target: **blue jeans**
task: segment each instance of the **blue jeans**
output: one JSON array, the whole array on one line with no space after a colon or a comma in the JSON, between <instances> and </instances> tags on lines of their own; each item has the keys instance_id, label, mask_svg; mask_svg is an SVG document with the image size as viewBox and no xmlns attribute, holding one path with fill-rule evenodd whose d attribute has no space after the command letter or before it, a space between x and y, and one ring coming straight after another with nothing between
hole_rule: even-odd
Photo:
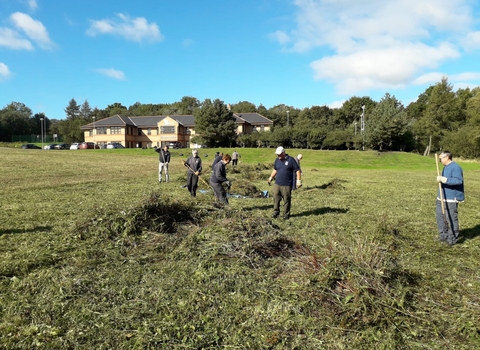
<instances>
[{"instance_id":1,"label":"blue jeans","mask_svg":"<svg viewBox=\"0 0 480 350\"><path fill-rule=\"evenodd\" d=\"M458 210L458 203L452 202L444 202L445 216L443 215L441 201L437 199L436 204L436 218L439 234L439 239L451 245L457 243L459 235Z\"/></svg>"}]
</instances>

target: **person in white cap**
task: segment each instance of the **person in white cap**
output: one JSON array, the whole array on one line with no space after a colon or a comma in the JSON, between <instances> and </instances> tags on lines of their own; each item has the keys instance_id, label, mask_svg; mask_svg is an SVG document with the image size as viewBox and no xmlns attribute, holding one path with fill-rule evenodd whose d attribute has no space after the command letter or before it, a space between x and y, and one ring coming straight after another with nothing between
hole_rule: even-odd
<instances>
[{"instance_id":1,"label":"person in white cap","mask_svg":"<svg viewBox=\"0 0 480 350\"><path fill-rule=\"evenodd\" d=\"M284 213L283 218L287 221L290 217L292 184L295 174L296 176L296 187L301 188L301 174L299 166L295 159L286 154L283 147L279 146L275 152L277 158L274 163L274 168L268 180L269 186L275 178L275 183L272 192L274 200L274 211L272 217L277 218L280 213L280 203L283 198Z\"/></svg>"},{"instance_id":2,"label":"person in white cap","mask_svg":"<svg viewBox=\"0 0 480 350\"><path fill-rule=\"evenodd\" d=\"M184 160L184 165L188 168L187 173L187 187L192 197L196 197L196 192L198 185L198 178L202 171L202 163L201 159L198 155L198 150L194 149L191 156L185 162Z\"/></svg>"}]
</instances>

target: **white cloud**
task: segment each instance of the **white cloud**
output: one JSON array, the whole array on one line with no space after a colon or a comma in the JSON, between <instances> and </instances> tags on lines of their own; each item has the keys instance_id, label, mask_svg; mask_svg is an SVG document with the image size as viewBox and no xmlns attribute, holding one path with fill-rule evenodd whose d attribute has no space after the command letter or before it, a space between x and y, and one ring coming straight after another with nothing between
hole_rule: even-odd
<instances>
[{"instance_id":1,"label":"white cloud","mask_svg":"<svg viewBox=\"0 0 480 350\"><path fill-rule=\"evenodd\" d=\"M38 6L37 4L37 1L35 0L28 0L28 6L31 8L29 9L36 10Z\"/></svg>"},{"instance_id":2,"label":"white cloud","mask_svg":"<svg viewBox=\"0 0 480 350\"><path fill-rule=\"evenodd\" d=\"M389 87L400 88L411 82L421 70L438 64L444 60L458 57L458 52L448 44L442 44L437 47L432 47L422 44L405 44L401 46L397 46L358 51L347 54L331 56L312 62L311 66L315 73L314 78L320 80L327 80L334 83L341 94L350 94L364 90Z\"/></svg>"},{"instance_id":3,"label":"white cloud","mask_svg":"<svg viewBox=\"0 0 480 350\"><path fill-rule=\"evenodd\" d=\"M21 37L17 32L9 28L0 28L0 46L6 47L10 49L23 50L34 50L34 48L30 41Z\"/></svg>"},{"instance_id":4,"label":"white cloud","mask_svg":"<svg viewBox=\"0 0 480 350\"><path fill-rule=\"evenodd\" d=\"M291 41L289 36L283 31L277 30L277 31L268 35L270 39L275 41L282 45L288 44Z\"/></svg>"},{"instance_id":5,"label":"white cloud","mask_svg":"<svg viewBox=\"0 0 480 350\"><path fill-rule=\"evenodd\" d=\"M475 49L480 49L480 31L474 31L469 33L468 33L464 39L462 40L462 44L464 48L468 51L477 50Z\"/></svg>"},{"instance_id":6,"label":"white cloud","mask_svg":"<svg viewBox=\"0 0 480 350\"><path fill-rule=\"evenodd\" d=\"M430 85L436 83L438 83L442 78L446 76L445 73L439 72L429 72L418 77L411 82L415 85Z\"/></svg>"},{"instance_id":7,"label":"white cloud","mask_svg":"<svg viewBox=\"0 0 480 350\"><path fill-rule=\"evenodd\" d=\"M119 80L124 80L125 78L124 72L118 70L112 69L114 68L111 68L107 69L96 69L97 72L108 77L113 78Z\"/></svg>"},{"instance_id":8,"label":"white cloud","mask_svg":"<svg viewBox=\"0 0 480 350\"><path fill-rule=\"evenodd\" d=\"M9 77L11 74L10 70L9 70L8 66L1 62L0 63L0 81L5 79Z\"/></svg>"},{"instance_id":9,"label":"white cloud","mask_svg":"<svg viewBox=\"0 0 480 350\"><path fill-rule=\"evenodd\" d=\"M101 34L110 34L122 37L128 40L133 41L140 42L144 40L153 42L162 40L163 36L160 31L158 25L154 23L149 23L144 17L130 18L129 16L119 13L121 14L117 14L118 19L114 20L109 19L97 20L92 20L91 25L86 32L88 35L95 36Z\"/></svg>"},{"instance_id":10,"label":"white cloud","mask_svg":"<svg viewBox=\"0 0 480 350\"><path fill-rule=\"evenodd\" d=\"M311 63L315 79L326 80L334 84L338 92L350 94L371 89L386 88L403 88L414 81L417 83L428 78L426 74L451 60L460 58L461 53L458 44L461 38L470 33L480 48L480 34L471 31L474 21L469 0L360 0L353 2L349 0L294 0L298 10L296 18L296 28L280 37L291 39L277 41L293 52L319 52L319 59Z\"/></svg>"},{"instance_id":11,"label":"white cloud","mask_svg":"<svg viewBox=\"0 0 480 350\"><path fill-rule=\"evenodd\" d=\"M19 30L24 32L27 36L42 48L47 49L54 47L54 43L50 39L47 31L44 25L39 21L32 19L29 15L19 12L11 14L10 18L14 24Z\"/></svg>"},{"instance_id":12,"label":"white cloud","mask_svg":"<svg viewBox=\"0 0 480 350\"><path fill-rule=\"evenodd\" d=\"M333 109L337 108L341 108L343 105L345 101L346 100L343 100L339 101L334 101L329 104L328 107Z\"/></svg>"},{"instance_id":13,"label":"white cloud","mask_svg":"<svg viewBox=\"0 0 480 350\"><path fill-rule=\"evenodd\" d=\"M456 81L475 80L480 80L480 73L476 72L462 72L464 73L454 74L448 76L449 80Z\"/></svg>"}]
</instances>

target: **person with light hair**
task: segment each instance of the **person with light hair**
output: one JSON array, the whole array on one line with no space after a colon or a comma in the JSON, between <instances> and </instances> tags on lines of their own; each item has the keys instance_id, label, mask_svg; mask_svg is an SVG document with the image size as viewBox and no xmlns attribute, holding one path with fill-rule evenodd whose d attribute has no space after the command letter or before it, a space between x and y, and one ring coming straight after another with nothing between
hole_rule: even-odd
<instances>
[{"instance_id":1,"label":"person with light hair","mask_svg":"<svg viewBox=\"0 0 480 350\"><path fill-rule=\"evenodd\" d=\"M302 154L298 154L296 158L294 158L297 163L301 173L301 176L303 176L303 173L301 169L301 165L300 164L303 157L303 155ZM295 190L297 188L296 183L296 174L293 174L292 189L293 190Z\"/></svg>"},{"instance_id":2,"label":"person with light hair","mask_svg":"<svg viewBox=\"0 0 480 350\"><path fill-rule=\"evenodd\" d=\"M196 191L198 186L198 182L199 176L202 171L202 161L198 154L198 150L194 149L191 156L183 163L187 168L187 187L192 197L196 197Z\"/></svg>"}]
</instances>

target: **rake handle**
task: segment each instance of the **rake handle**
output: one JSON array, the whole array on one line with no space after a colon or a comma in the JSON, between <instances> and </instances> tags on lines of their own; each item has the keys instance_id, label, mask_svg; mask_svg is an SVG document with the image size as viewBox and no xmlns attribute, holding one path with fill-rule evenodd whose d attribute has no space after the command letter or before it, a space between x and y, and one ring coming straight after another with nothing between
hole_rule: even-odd
<instances>
[{"instance_id":1,"label":"rake handle","mask_svg":"<svg viewBox=\"0 0 480 350\"><path fill-rule=\"evenodd\" d=\"M210 184L209 184L199 175L197 175L204 184L209 188L211 187ZM185 164L195 175L195 171L191 168L187 162L184 162L184 166Z\"/></svg>"},{"instance_id":2,"label":"rake handle","mask_svg":"<svg viewBox=\"0 0 480 350\"><path fill-rule=\"evenodd\" d=\"M442 212L445 220L445 207L443 199L443 193L441 184L440 182L438 183L440 196ZM435 158L437 170L437 176L441 176L440 175L438 160L438 156L435 152Z\"/></svg>"}]
</instances>

